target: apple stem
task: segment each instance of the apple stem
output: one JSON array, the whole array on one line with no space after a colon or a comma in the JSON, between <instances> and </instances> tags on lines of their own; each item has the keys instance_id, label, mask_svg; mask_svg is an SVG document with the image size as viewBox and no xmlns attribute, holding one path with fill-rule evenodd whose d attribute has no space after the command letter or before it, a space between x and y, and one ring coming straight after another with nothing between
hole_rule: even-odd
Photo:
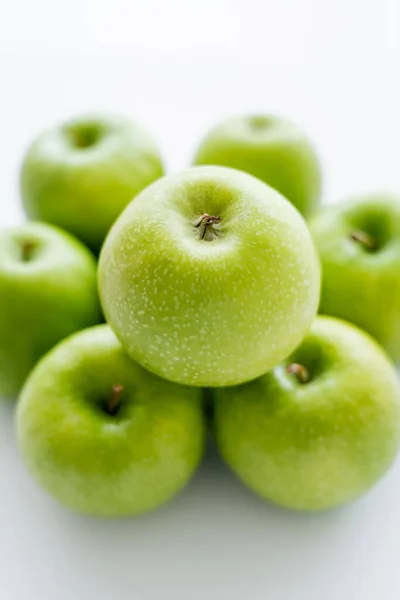
<instances>
[{"instance_id":1,"label":"apple stem","mask_svg":"<svg viewBox=\"0 0 400 600\"><path fill-rule=\"evenodd\" d=\"M364 246L369 250L375 250L377 247L375 239L369 234L367 232L360 230L354 230L350 235L351 239L363 245Z\"/></svg>"},{"instance_id":2,"label":"apple stem","mask_svg":"<svg viewBox=\"0 0 400 600\"><path fill-rule=\"evenodd\" d=\"M98 132L92 127L89 124L88 126L76 127L68 127L66 133L70 141L75 148L84 149L88 148L96 143L98 136Z\"/></svg>"},{"instance_id":3,"label":"apple stem","mask_svg":"<svg viewBox=\"0 0 400 600\"><path fill-rule=\"evenodd\" d=\"M35 248L35 244L31 241L27 241L22 244L22 260L23 262L27 262L31 260L33 252Z\"/></svg>"},{"instance_id":4,"label":"apple stem","mask_svg":"<svg viewBox=\"0 0 400 600\"><path fill-rule=\"evenodd\" d=\"M119 407L121 395L124 390L123 386L119 384L115 384L112 388L112 394L110 398L107 406L107 410L110 415L115 415Z\"/></svg>"},{"instance_id":5,"label":"apple stem","mask_svg":"<svg viewBox=\"0 0 400 600\"><path fill-rule=\"evenodd\" d=\"M196 228L204 227L200 239L203 240L210 241L218 236L216 231L219 227L219 224L221 220L221 216L211 216L206 213L204 213L195 221L194 226Z\"/></svg>"},{"instance_id":6,"label":"apple stem","mask_svg":"<svg viewBox=\"0 0 400 600\"><path fill-rule=\"evenodd\" d=\"M70 135L74 145L78 148L85 148L87 144L85 138L77 132L73 131Z\"/></svg>"},{"instance_id":7,"label":"apple stem","mask_svg":"<svg viewBox=\"0 0 400 600\"><path fill-rule=\"evenodd\" d=\"M297 379L300 383L305 383L309 382L310 378L310 376L308 370L302 365L297 363L293 363L289 365L288 365L286 369L287 373L295 375Z\"/></svg>"}]
</instances>

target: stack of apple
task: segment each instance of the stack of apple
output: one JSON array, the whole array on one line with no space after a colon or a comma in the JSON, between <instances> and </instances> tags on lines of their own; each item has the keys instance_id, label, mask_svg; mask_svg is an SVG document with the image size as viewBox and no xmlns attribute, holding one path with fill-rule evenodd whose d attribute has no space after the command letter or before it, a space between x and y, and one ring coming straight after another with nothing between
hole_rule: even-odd
<instances>
[{"instance_id":1,"label":"stack of apple","mask_svg":"<svg viewBox=\"0 0 400 600\"><path fill-rule=\"evenodd\" d=\"M294 509L317 510L337 506L360 495L380 478L395 459L400 439L400 387L392 362L400 359L400 199L383 194L332 206L306 220L317 208L321 191L320 165L310 140L293 124L277 117L257 116L228 120L215 128L200 145L193 167L165 178L159 152L147 132L123 118L79 118L44 133L30 146L21 168L21 195L30 223L0 232L0 395L18 398L17 433L22 455L38 482L64 505L88 514L110 516L138 514L161 505L183 488L195 471L203 455L208 424L225 461L246 485L269 501Z\"/></svg>"}]
</instances>

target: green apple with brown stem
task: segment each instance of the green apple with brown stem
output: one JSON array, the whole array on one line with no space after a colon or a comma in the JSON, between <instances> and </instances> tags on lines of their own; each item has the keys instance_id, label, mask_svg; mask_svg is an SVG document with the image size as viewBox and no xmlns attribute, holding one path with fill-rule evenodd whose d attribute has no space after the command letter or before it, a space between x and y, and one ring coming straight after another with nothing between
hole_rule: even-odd
<instances>
[{"instance_id":1,"label":"green apple with brown stem","mask_svg":"<svg viewBox=\"0 0 400 600\"><path fill-rule=\"evenodd\" d=\"M291 356L262 377L241 386L215 390L214 417L214 428L217 445L226 462L248 487L265 499L287 508L309 511L333 508L354 499L374 485L385 473L396 457L400 440L400 385L395 369L384 352L372 338L354 326L334 318L318 317L304 340Z\"/></svg>"},{"instance_id":2,"label":"green apple with brown stem","mask_svg":"<svg viewBox=\"0 0 400 600\"><path fill-rule=\"evenodd\" d=\"M261 375L290 353L299 343L313 321L319 301L320 273L319 261L307 227L302 217L284 197L258 179L237 170L220 167L194 167L182 173L163 178L142 192L119 217L106 240L99 261L99 284L103 308L109 323L131 356L150 371L178 383L200 386L221 386L239 383Z\"/></svg>"},{"instance_id":3,"label":"green apple with brown stem","mask_svg":"<svg viewBox=\"0 0 400 600\"><path fill-rule=\"evenodd\" d=\"M387 193L378 193L358 197L327 207L310 221L310 227L322 264L322 286L320 312L350 321L364 329L377 339L392 357L395 362L400 363L400 196Z\"/></svg>"},{"instance_id":4,"label":"green apple with brown stem","mask_svg":"<svg viewBox=\"0 0 400 600\"><path fill-rule=\"evenodd\" d=\"M183 488L195 471L204 452L205 430L200 389L179 386L150 374L129 358L108 326L102 325L75 334L55 347L35 368L23 389L17 411L17 430L19 445L27 465L39 484L61 503L72 509L89 515L112 517L137 514L154 509L169 500Z\"/></svg>"}]
</instances>

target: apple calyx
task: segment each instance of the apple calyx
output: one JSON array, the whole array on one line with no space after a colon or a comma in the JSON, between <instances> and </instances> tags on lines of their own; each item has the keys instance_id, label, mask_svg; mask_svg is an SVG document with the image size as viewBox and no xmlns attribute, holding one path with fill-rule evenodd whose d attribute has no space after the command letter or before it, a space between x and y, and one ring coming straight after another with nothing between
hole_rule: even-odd
<instances>
[{"instance_id":1,"label":"apple calyx","mask_svg":"<svg viewBox=\"0 0 400 600\"><path fill-rule=\"evenodd\" d=\"M74 147L80 149L84 149L88 148L92 146L97 142L98 138L98 132L93 127L87 126L80 126L76 127L70 127L67 131L67 135Z\"/></svg>"},{"instance_id":2,"label":"apple calyx","mask_svg":"<svg viewBox=\"0 0 400 600\"><path fill-rule=\"evenodd\" d=\"M304 384L309 382L310 380L310 376L308 371L303 365L296 363L292 363L286 367L286 372L290 374L292 374L297 378L298 382Z\"/></svg>"},{"instance_id":3,"label":"apple calyx","mask_svg":"<svg viewBox=\"0 0 400 600\"><path fill-rule=\"evenodd\" d=\"M217 232L219 228L219 224L221 220L221 216L211 216L206 213L204 213L195 221L194 226L196 228L202 228L201 233L200 239L202 240L211 241L218 236Z\"/></svg>"},{"instance_id":4,"label":"apple calyx","mask_svg":"<svg viewBox=\"0 0 400 600\"><path fill-rule=\"evenodd\" d=\"M36 246L34 242L30 241L26 241L22 244L21 249L21 258L23 262L29 262L32 258L32 256Z\"/></svg>"},{"instance_id":5,"label":"apple calyx","mask_svg":"<svg viewBox=\"0 0 400 600\"><path fill-rule=\"evenodd\" d=\"M120 407L120 403L121 395L125 388L120 384L114 384L112 388L112 394L108 402L107 407L107 412L111 415L116 415Z\"/></svg>"},{"instance_id":6,"label":"apple calyx","mask_svg":"<svg viewBox=\"0 0 400 600\"><path fill-rule=\"evenodd\" d=\"M362 230L355 230L349 235L352 240L361 244L368 250L373 251L377 249L376 240L368 233Z\"/></svg>"},{"instance_id":7,"label":"apple calyx","mask_svg":"<svg viewBox=\"0 0 400 600\"><path fill-rule=\"evenodd\" d=\"M256 131L261 131L265 129L270 126L271 122L271 118L267 116L259 115L253 115L248 118L248 122L251 128Z\"/></svg>"}]
</instances>

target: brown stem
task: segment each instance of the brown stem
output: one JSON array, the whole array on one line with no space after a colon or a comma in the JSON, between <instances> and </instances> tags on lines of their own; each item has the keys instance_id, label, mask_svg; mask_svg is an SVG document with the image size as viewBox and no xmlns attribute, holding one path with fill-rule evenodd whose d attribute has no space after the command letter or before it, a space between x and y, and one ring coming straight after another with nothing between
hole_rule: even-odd
<instances>
[{"instance_id":1,"label":"brown stem","mask_svg":"<svg viewBox=\"0 0 400 600\"><path fill-rule=\"evenodd\" d=\"M27 262L31 260L33 252L35 248L35 243L31 241L27 241L22 244L21 250L22 258L22 262Z\"/></svg>"},{"instance_id":2,"label":"brown stem","mask_svg":"<svg viewBox=\"0 0 400 600\"><path fill-rule=\"evenodd\" d=\"M200 239L203 240L203 239L210 240L216 237L216 228L218 228L221 220L221 216L211 216L205 213L199 217L194 224L195 228L203 227L202 235ZM209 232L214 235L208 235L206 238L206 234Z\"/></svg>"},{"instance_id":3,"label":"brown stem","mask_svg":"<svg viewBox=\"0 0 400 600\"><path fill-rule=\"evenodd\" d=\"M300 383L305 383L309 382L310 378L309 372L308 371L304 366L297 363L293 363L289 365L288 365L286 369L287 373L295 375L297 379Z\"/></svg>"},{"instance_id":4,"label":"brown stem","mask_svg":"<svg viewBox=\"0 0 400 600\"><path fill-rule=\"evenodd\" d=\"M74 131L70 133L70 135L71 139L74 146L78 148L84 148L87 146L87 142L86 138L75 131Z\"/></svg>"},{"instance_id":5,"label":"brown stem","mask_svg":"<svg viewBox=\"0 0 400 600\"><path fill-rule=\"evenodd\" d=\"M124 390L123 386L119 384L115 384L112 388L112 394L108 402L107 409L107 410L110 415L115 415L118 410L120 405L120 401L121 395Z\"/></svg>"},{"instance_id":6,"label":"brown stem","mask_svg":"<svg viewBox=\"0 0 400 600\"><path fill-rule=\"evenodd\" d=\"M80 149L84 149L94 145L98 138L98 133L95 128L90 126L86 126L81 127L77 126L78 127L71 127L67 129L66 133L69 139L73 146Z\"/></svg>"},{"instance_id":7,"label":"brown stem","mask_svg":"<svg viewBox=\"0 0 400 600\"><path fill-rule=\"evenodd\" d=\"M351 239L361 244L366 248L369 250L374 250L378 247L375 240L371 235L366 232L362 230L354 230L350 235Z\"/></svg>"}]
</instances>

